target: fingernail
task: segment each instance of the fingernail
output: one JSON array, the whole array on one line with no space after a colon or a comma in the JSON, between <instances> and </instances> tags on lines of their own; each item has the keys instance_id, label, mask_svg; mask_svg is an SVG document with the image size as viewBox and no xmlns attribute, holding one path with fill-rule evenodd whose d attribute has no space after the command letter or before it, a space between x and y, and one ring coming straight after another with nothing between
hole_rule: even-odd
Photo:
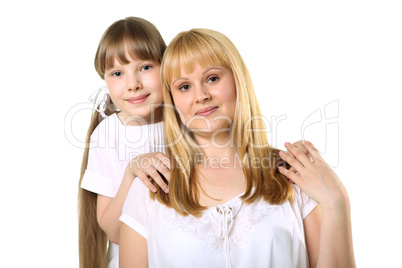
<instances>
[{"instance_id":1,"label":"fingernail","mask_svg":"<svg viewBox=\"0 0 402 268\"><path fill-rule=\"evenodd\" d=\"M282 158L283 157L285 156L285 153L282 151L280 151L279 154Z\"/></svg>"},{"instance_id":2,"label":"fingernail","mask_svg":"<svg viewBox=\"0 0 402 268\"><path fill-rule=\"evenodd\" d=\"M152 190L153 193L156 193L157 191L156 187L155 189L154 187Z\"/></svg>"},{"instance_id":3,"label":"fingernail","mask_svg":"<svg viewBox=\"0 0 402 268\"><path fill-rule=\"evenodd\" d=\"M290 145L290 143L289 142L285 142L285 147L291 146Z\"/></svg>"},{"instance_id":4,"label":"fingernail","mask_svg":"<svg viewBox=\"0 0 402 268\"><path fill-rule=\"evenodd\" d=\"M165 190L165 193L169 193L169 188L165 188L164 192Z\"/></svg>"}]
</instances>

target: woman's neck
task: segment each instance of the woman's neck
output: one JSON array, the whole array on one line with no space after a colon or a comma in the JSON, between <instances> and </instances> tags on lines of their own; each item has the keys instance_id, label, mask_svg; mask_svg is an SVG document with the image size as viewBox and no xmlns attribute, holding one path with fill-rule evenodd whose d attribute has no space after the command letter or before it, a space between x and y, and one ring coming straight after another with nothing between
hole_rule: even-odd
<instances>
[{"instance_id":1,"label":"woman's neck","mask_svg":"<svg viewBox=\"0 0 402 268\"><path fill-rule=\"evenodd\" d=\"M225 203L244 192L246 188L246 178L242 171L241 160L239 156L237 148L231 138L230 131L223 131L215 135L208 133L194 133L196 143L201 147L203 153L196 156L196 169L195 174L198 187L199 197L199 201L201 205L209 207Z\"/></svg>"},{"instance_id":2,"label":"woman's neck","mask_svg":"<svg viewBox=\"0 0 402 268\"><path fill-rule=\"evenodd\" d=\"M202 150L204 154L197 158L196 175L196 180L198 185L199 197L199 201L201 205L209 207L225 203L242 193L246 190L246 179L242 169L241 162L236 148L228 146L224 148L206 148Z\"/></svg>"},{"instance_id":3,"label":"woman's neck","mask_svg":"<svg viewBox=\"0 0 402 268\"><path fill-rule=\"evenodd\" d=\"M233 155L238 151L232 139L232 136L228 130L223 132L217 133L210 134L212 133L194 133L195 142L203 152L206 157L229 157Z\"/></svg>"}]
</instances>

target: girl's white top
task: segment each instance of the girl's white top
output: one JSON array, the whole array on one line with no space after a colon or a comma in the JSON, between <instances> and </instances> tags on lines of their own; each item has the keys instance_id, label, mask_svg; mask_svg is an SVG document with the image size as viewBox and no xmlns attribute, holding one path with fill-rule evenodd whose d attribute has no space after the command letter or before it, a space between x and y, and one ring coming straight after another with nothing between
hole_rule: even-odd
<instances>
[{"instance_id":1,"label":"girl's white top","mask_svg":"<svg viewBox=\"0 0 402 268\"><path fill-rule=\"evenodd\" d=\"M138 179L133 182L126 200L120 220L133 229L147 240L148 249L149 267L291 267L309 267L304 233L303 220L315 207L316 203L297 187L293 185L295 197L293 202L285 202L280 205L272 205L260 199L250 204L243 203L239 196L224 204L207 209L199 219L190 215L186 217L180 215L173 209L151 199L149 189Z\"/></svg>"},{"instance_id":2,"label":"girl's white top","mask_svg":"<svg viewBox=\"0 0 402 268\"><path fill-rule=\"evenodd\" d=\"M110 197L114 197L119 189L125 170L130 160L139 155L152 152L164 152L163 122L153 124L138 126L127 126L123 125L117 116L117 114L113 114L102 121L96 128L91 136L88 163L82 182L81 187L89 191L102 195ZM109 242L108 256L109 262L109 267L118 267L118 245Z\"/></svg>"}]
</instances>

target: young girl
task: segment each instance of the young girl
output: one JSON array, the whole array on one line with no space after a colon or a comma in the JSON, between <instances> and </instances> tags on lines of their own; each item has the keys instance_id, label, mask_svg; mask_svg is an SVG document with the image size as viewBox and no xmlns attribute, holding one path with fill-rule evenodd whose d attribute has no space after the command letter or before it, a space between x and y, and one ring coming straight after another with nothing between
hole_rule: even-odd
<instances>
[{"instance_id":1,"label":"young girl","mask_svg":"<svg viewBox=\"0 0 402 268\"><path fill-rule=\"evenodd\" d=\"M156 188L150 182L148 177L152 177L164 190L168 191L166 184L152 166L156 163L138 163L139 156L147 153L163 151L162 99L162 92L160 78L160 65L166 45L160 34L154 25L144 19L129 17L112 24L105 32L100 41L95 59L95 69L108 86L103 88L106 94L102 102L92 116L86 142L88 146L85 150L81 170L79 197L79 245L80 267L118 267L119 236L120 224L119 218L121 214L123 204L132 181L137 176L155 192ZM158 170L166 175L164 167ZM146 167L139 170L139 164ZM107 249L107 237L110 243Z\"/></svg>"},{"instance_id":2,"label":"young girl","mask_svg":"<svg viewBox=\"0 0 402 268\"><path fill-rule=\"evenodd\" d=\"M164 109L167 151L172 162L168 194L161 191L150 195L148 189L141 183L134 181L126 200L121 218L120 245L120 267L334 267L354 267L354 260L351 234L350 207L347 192L337 176L324 161L311 143L305 142L311 157L308 157L293 145L285 143L289 153L281 152L281 157L294 168L295 172L276 167L278 151L269 146L260 115L259 108L248 71L238 51L226 36L212 30L195 29L181 33L173 39L165 53L162 65L162 74L165 105L174 105L174 109ZM286 176L295 183L288 183Z\"/></svg>"}]
</instances>

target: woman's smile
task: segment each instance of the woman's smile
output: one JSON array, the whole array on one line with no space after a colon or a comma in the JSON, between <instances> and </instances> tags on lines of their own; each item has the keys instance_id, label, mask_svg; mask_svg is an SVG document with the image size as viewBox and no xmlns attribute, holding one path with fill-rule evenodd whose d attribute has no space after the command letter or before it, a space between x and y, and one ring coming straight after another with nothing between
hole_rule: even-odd
<instances>
[{"instance_id":1,"label":"woman's smile","mask_svg":"<svg viewBox=\"0 0 402 268\"><path fill-rule=\"evenodd\" d=\"M212 134L224 128L228 128L232 121L233 121L236 103L236 88L232 71L227 68L220 66L202 66L198 63L195 63L191 73L184 72L185 68L181 68L181 72L178 78L172 79L171 90L172 97L176 107L180 112L182 122L192 131Z\"/></svg>"},{"instance_id":2,"label":"woman's smile","mask_svg":"<svg viewBox=\"0 0 402 268\"><path fill-rule=\"evenodd\" d=\"M208 116L216 111L219 107L217 106L211 106L213 107L208 107L200 110L196 112L196 115L201 116L206 116L204 117Z\"/></svg>"}]
</instances>

